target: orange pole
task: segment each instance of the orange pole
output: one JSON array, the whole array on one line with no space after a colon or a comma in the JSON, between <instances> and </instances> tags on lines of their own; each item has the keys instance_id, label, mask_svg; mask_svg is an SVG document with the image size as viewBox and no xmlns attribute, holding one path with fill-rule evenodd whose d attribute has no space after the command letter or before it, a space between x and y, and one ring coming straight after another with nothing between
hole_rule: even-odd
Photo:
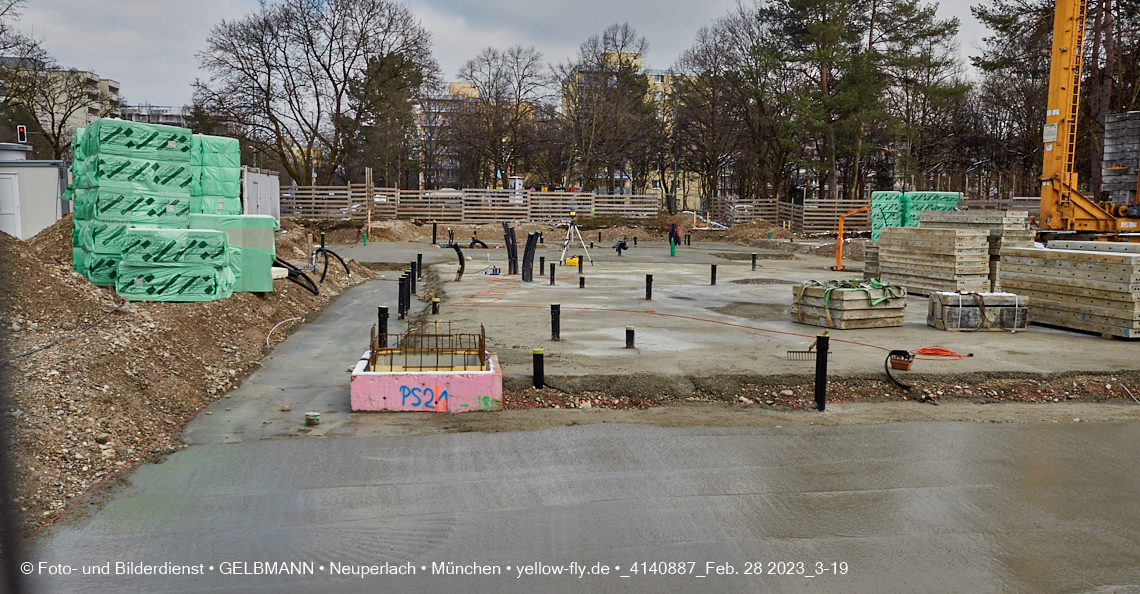
<instances>
[{"instance_id":1,"label":"orange pole","mask_svg":"<svg viewBox=\"0 0 1140 594\"><path fill-rule=\"evenodd\" d=\"M868 207L860 207L860 208L850 211L841 216L838 221L837 236L836 264L831 270L838 271L846 270L842 263L843 244L844 222L846 217L852 215L867 211Z\"/></svg>"}]
</instances>

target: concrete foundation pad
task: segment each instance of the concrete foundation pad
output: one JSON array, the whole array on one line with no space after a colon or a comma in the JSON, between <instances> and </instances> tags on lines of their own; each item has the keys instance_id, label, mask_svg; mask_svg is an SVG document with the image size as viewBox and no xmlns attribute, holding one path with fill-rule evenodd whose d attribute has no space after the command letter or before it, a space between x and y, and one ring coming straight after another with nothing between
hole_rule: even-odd
<instances>
[{"instance_id":1,"label":"concrete foundation pad","mask_svg":"<svg viewBox=\"0 0 1140 594\"><path fill-rule=\"evenodd\" d=\"M499 410L502 397L502 373L495 353L488 353L487 360L488 371L478 371L374 372L366 370L370 353L366 351L351 373L351 411L392 411L447 412L457 413L481 410L488 411Z\"/></svg>"}]
</instances>

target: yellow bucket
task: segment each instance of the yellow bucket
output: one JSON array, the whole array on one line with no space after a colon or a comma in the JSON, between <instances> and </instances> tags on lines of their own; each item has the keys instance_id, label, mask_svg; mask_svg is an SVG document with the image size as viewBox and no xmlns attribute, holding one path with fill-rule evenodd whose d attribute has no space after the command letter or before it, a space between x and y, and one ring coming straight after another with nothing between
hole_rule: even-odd
<instances>
[{"instance_id":1,"label":"yellow bucket","mask_svg":"<svg viewBox=\"0 0 1140 594\"><path fill-rule=\"evenodd\" d=\"M565 266L577 266L579 262L579 257L575 256L576 257L567 258L565 261Z\"/></svg>"}]
</instances>

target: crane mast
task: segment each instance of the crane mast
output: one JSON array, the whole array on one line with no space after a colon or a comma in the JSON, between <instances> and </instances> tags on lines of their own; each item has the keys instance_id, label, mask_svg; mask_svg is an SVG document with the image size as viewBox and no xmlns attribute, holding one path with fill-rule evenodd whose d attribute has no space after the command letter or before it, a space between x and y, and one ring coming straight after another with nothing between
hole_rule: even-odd
<instances>
[{"instance_id":1,"label":"crane mast","mask_svg":"<svg viewBox=\"0 0 1140 594\"><path fill-rule=\"evenodd\" d=\"M1047 109L1043 137L1044 144L1039 224L1042 229L1110 233L1122 231L1137 231L1137 220L1120 218L1128 212L1125 205L1099 204L1081 195L1077 189L1077 174L1073 169L1080 102L1080 90L1083 62L1083 46L1086 18L1086 0L1056 0Z\"/></svg>"}]
</instances>

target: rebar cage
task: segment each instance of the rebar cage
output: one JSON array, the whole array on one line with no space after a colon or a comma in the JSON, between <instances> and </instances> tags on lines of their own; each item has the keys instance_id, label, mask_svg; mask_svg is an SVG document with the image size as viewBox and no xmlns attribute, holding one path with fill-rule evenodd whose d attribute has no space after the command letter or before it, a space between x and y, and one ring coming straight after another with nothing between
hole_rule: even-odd
<instances>
[{"instance_id":1,"label":"rebar cage","mask_svg":"<svg viewBox=\"0 0 1140 594\"><path fill-rule=\"evenodd\" d=\"M481 324L478 334L452 332L451 322L435 322L428 328L414 328L403 334L377 334L375 325L372 329L370 345L369 371L378 372L422 371L485 371L487 366L485 329Z\"/></svg>"}]
</instances>

